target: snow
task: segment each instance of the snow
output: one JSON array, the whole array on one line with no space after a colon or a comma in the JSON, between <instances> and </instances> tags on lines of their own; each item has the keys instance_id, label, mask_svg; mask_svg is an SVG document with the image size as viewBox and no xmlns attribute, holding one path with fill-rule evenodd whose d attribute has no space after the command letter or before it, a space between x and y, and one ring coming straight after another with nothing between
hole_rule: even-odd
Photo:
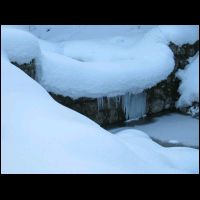
<instances>
[{"instance_id":1,"label":"snow","mask_svg":"<svg viewBox=\"0 0 200 200\"><path fill-rule=\"evenodd\" d=\"M144 160L148 160L150 164L150 165L154 165L158 163L164 166L165 165L170 163L171 168L172 167L176 166L178 169L183 170L196 171L195 163L199 162L199 152L194 149L190 149L182 147L181 148L179 147L165 148L155 143L152 143L148 136L142 132L141 131L133 130L126 130L122 131L117 133L117 134L120 139L134 152L137 152L137 156L138 155ZM190 155L194 153L196 153L196 157L190 156ZM159 162L162 160L162 163Z\"/></svg>"},{"instance_id":2,"label":"snow","mask_svg":"<svg viewBox=\"0 0 200 200\"><path fill-rule=\"evenodd\" d=\"M182 45L188 43L192 44L199 40L199 26L197 25L162 25L163 26L159 26L159 28L168 40L170 43L170 41L176 44L177 45Z\"/></svg>"},{"instance_id":3,"label":"snow","mask_svg":"<svg viewBox=\"0 0 200 200\"><path fill-rule=\"evenodd\" d=\"M144 34L150 31L154 28L159 28L168 40L173 42L178 45L183 45L181 44L190 43L192 44L199 39L198 33L199 31L199 25L159 25L161 26L155 25L31 25L29 28L31 32L39 38L53 42L71 41L74 40L82 41L90 39L101 39L123 37L133 37L137 39L135 40L140 40Z\"/></svg>"},{"instance_id":4,"label":"snow","mask_svg":"<svg viewBox=\"0 0 200 200\"><path fill-rule=\"evenodd\" d=\"M20 26L16 30L16 26L2 26L2 43L11 60L20 64L30 62L34 57L42 60L38 61L37 80L47 91L76 99L82 97L96 98L109 97L124 95L129 92L135 94L140 93L145 89L150 88L166 78L172 72L174 65L173 53L168 46L169 40L178 44L192 42L198 39L198 26L189 25L179 26L157 26L151 25L147 26L143 25L111 26L102 25L102 26L81 25L63 26L48 25L42 26L38 25ZM34 37L31 33L35 34Z\"/></svg>"},{"instance_id":5,"label":"snow","mask_svg":"<svg viewBox=\"0 0 200 200\"><path fill-rule=\"evenodd\" d=\"M58 42L74 40L80 40L97 39L101 39L124 36L133 36L139 37L138 39L145 33L155 27L157 27L154 25L31 25L30 30L33 34L42 39L47 40L53 42ZM137 33L139 32L140 34Z\"/></svg>"},{"instance_id":6,"label":"snow","mask_svg":"<svg viewBox=\"0 0 200 200\"><path fill-rule=\"evenodd\" d=\"M50 41L54 38L52 45L39 41L43 50L43 58L41 83L48 91L65 96L69 96L75 99L81 97L97 98L123 95L129 92L137 94L165 79L172 72L174 65L173 53L168 46L170 40L178 44L182 44L198 40L198 26L155 26L144 29L144 27L140 29L133 27L116 26L113 30L108 26L86 26L84 27L69 26L65 27L52 28L52 35L47 36L50 31L46 33L44 38L48 38ZM60 34L64 29L74 36L72 37L63 39ZM101 33L97 34L97 30L101 30L108 34L107 37L100 37ZM63 40L57 40L56 37L61 37ZM73 31L77 28L77 34ZM79 72L79 76L77 76L77 69ZM121 35L127 31L127 34ZM83 32L83 38L80 37ZM91 37L92 33L95 37ZM56 29L58 33L56 35ZM49 51L51 51L51 56Z\"/></svg>"},{"instance_id":7,"label":"snow","mask_svg":"<svg viewBox=\"0 0 200 200\"><path fill-rule=\"evenodd\" d=\"M26 31L29 31L30 30L30 26L32 25L1 25L1 27L6 28L11 28L18 29Z\"/></svg>"},{"instance_id":8,"label":"snow","mask_svg":"<svg viewBox=\"0 0 200 200\"><path fill-rule=\"evenodd\" d=\"M80 44L79 48L76 52L77 54L76 59L68 57L59 53L52 52L43 50L42 68L42 72L40 84L44 86L48 91L65 96L69 96L75 99L81 97L87 97L96 98L106 96L114 96L123 95L128 92L139 93L145 89L153 86L157 83L166 78L171 71L173 70L174 64L173 54L167 45L157 42L151 38L148 40L146 39L132 48L124 49L118 46L118 51L116 45L111 45L107 48L100 44L101 48L92 47L97 50L92 54ZM94 45L89 42L85 42L85 47L89 49ZM83 52L88 53L89 57L85 57Z\"/></svg>"},{"instance_id":9,"label":"snow","mask_svg":"<svg viewBox=\"0 0 200 200\"><path fill-rule=\"evenodd\" d=\"M176 75L181 81L181 83L179 87L179 92L181 95L176 105L178 107L184 107L191 106L193 102L199 102L199 53L197 53L194 57L190 59L191 62L186 66L184 70L179 70Z\"/></svg>"},{"instance_id":10,"label":"snow","mask_svg":"<svg viewBox=\"0 0 200 200\"><path fill-rule=\"evenodd\" d=\"M171 113L173 114L167 114L163 116L153 118L152 121L139 125L134 125L133 128L138 130L143 131L150 136L156 139L158 139L164 142L174 141L178 141L180 143L191 146L199 146L199 120L188 116L176 113ZM119 131L126 129L131 129L132 128L128 126L126 127L109 130L113 133L117 133Z\"/></svg>"},{"instance_id":11,"label":"snow","mask_svg":"<svg viewBox=\"0 0 200 200\"><path fill-rule=\"evenodd\" d=\"M122 136L121 134L113 135L86 117L70 109L65 107L54 101L43 87L10 62L13 61L20 63L29 62L34 58L41 59L41 75L40 80L48 88L53 81L52 87L56 91L61 92L65 91L67 95L77 97L86 94L89 96L99 96L116 93L124 93L130 89L139 92L145 87L149 86L165 76L171 71L170 66L174 63L171 57L172 54L166 45L159 43L147 39L147 43L143 41L141 45L135 49L137 59L116 61L110 62L110 57L107 61L101 62L81 62L73 59L61 54L60 44L53 44L43 42L25 31L19 29L2 27L1 70L2 73L1 92L2 99L1 104L2 111L1 115L2 119L1 125L1 173L5 174L20 173L54 173L58 174L65 173L199 173L199 150L188 148L164 148L152 141L145 133L135 130L131 130L131 137L128 131ZM138 67L131 67L134 62ZM160 66L158 65L162 65L163 70L158 70ZM46 45L52 47L49 51ZM158 60L152 59L158 55ZM128 85L135 81L137 84ZM148 77L144 77L144 70ZM146 56L145 51L150 53Z\"/></svg>"},{"instance_id":12,"label":"snow","mask_svg":"<svg viewBox=\"0 0 200 200\"><path fill-rule=\"evenodd\" d=\"M194 105L190 107L187 113L191 115L193 117L199 118L199 106L198 105Z\"/></svg>"},{"instance_id":13,"label":"snow","mask_svg":"<svg viewBox=\"0 0 200 200\"><path fill-rule=\"evenodd\" d=\"M38 41L38 39L30 33L27 33L29 32L14 28L7 28L3 26L1 26L1 48L6 51L7 54L9 58L12 62L16 62L19 64L30 63L32 59L39 59L40 55L40 47Z\"/></svg>"},{"instance_id":14,"label":"snow","mask_svg":"<svg viewBox=\"0 0 200 200\"><path fill-rule=\"evenodd\" d=\"M24 73L9 62L4 53L2 53L1 61L2 71L2 103L1 101L2 113L1 158L1 173L198 173L198 150L194 150L189 148L181 149L169 150L169 155L158 155L156 152L163 147L158 146L154 148L155 143L150 138L147 142L148 146L137 142L137 136L134 140L138 144L135 148L128 146L115 135L110 134L92 121L82 115L63 106L55 102L43 88ZM151 152L151 156L144 158L137 148L139 147L146 152ZM143 141L144 136L144 132L139 141ZM158 161L155 166L154 159Z\"/></svg>"},{"instance_id":15,"label":"snow","mask_svg":"<svg viewBox=\"0 0 200 200\"><path fill-rule=\"evenodd\" d=\"M82 173L105 172L109 173L119 172L131 172L130 162L138 161L132 153L122 146L124 145L116 141L113 137L93 122L85 117L71 110L66 108L55 102L41 86L32 80L25 74L7 61L3 60L1 64L3 68L2 91L2 120L2 144L1 161L3 173ZM123 159L118 159L123 155Z\"/></svg>"}]
</instances>

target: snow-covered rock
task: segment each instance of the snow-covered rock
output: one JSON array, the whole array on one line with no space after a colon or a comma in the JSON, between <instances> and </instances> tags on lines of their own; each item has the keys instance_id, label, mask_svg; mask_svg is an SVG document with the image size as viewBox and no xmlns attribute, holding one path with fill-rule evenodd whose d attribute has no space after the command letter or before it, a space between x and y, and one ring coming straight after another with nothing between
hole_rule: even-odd
<instances>
[{"instance_id":1,"label":"snow-covered rock","mask_svg":"<svg viewBox=\"0 0 200 200\"><path fill-rule=\"evenodd\" d=\"M38 40L35 36L30 33L26 31L14 28L7 27L1 26L1 49L5 50L10 60L10 61L15 62L19 64L29 63L34 59L39 59L41 54Z\"/></svg>"},{"instance_id":2,"label":"snow-covered rock","mask_svg":"<svg viewBox=\"0 0 200 200\"><path fill-rule=\"evenodd\" d=\"M191 106L193 102L199 102L199 54L197 54L191 61L189 65L188 64L184 70L180 70L177 72L177 76L181 81L180 88L179 86L179 91L181 95L177 103L177 107L182 107Z\"/></svg>"},{"instance_id":3,"label":"snow-covered rock","mask_svg":"<svg viewBox=\"0 0 200 200\"><path fill-rule=\"evenodd\" d=\"M164 38L161 43L158 37L163 37L158 28L152 32L148 33L136 45L127 47L121 47L117 44L112 44L103 45L101 41L99 42L85 41L83 46L81 42L75 44L74 51L77 55L71 56L77 60L68 57L71 57L65 51L63 52L61 48L59 53L43 51L42 68L42 73L40 83L50 92L73 98L85 97L96 98L106 96L112 96L123 95L128 92L135 93L140 93L145 89L153 86L162 80L166 79L169 74L173 71L174 63L173 54L167 44L167 40ZM63 48L67 48L66 41ZM94 51L91 52L92 47Z\"/></svg>"},{"instance_id":4,"label":"snow-covered rock","mask_svg":"<svg viewBox=\"0 0 200 200\"><path fill-rule=\"evenodd\" d=\"M75 112L56 103L40 85L31 79L24 73L9 62L5 55L1 57L2 75L2 124L1 129L2 133L1 138L1 173L5 174L16 173L113 173L198 173L198 150L194 150L189 148L165 150L165 155L157 152L163 150L161 146L157 145L143 133L139 136L132 137L135 145L128 145L118 137L109 133L87 118ZM142 151L150 154L146 159ZM157 161L155 166L154 160Z\"/></svg>"},{"instance_id":5,"label":"snow-covered rock","mask_svg":"<svg viewBox=\"0 0 200 200\"><path fill-rule=\"evenodd\" d=\"M54 88L62 92L62 83L68 82L69 84L65 90L74 97L79 96L77 92L84 94L98 94L93 91L96 88L101 95L115 92L125 92L128 88L127 78L131 81L129 73L133 72L133 78L137 83L135 87L139 92L143 87L147 87L165 75L171 71L170 67L173 63L171 56L171 52L165 44L158 43L154 48L155 52L150 52L152 59L146 55L140 54L136 56L140 60L134 61L140 65L145 64L150 74L147 79L143 78L144 74L140 68L131 68L132 60L121 61L119 65L115 63L101 66L101 62L94 66L91 61L85 64L54 52L43 51L41 56L38 41L27 32L8 28L2 28L2 34L1 65L2 79L1 94L2 98L1 105L2 110L1 137L1 173L199 173L199 162L198 158L199 151L191 148L181 148L165 149L155 143L144 133L133 130L130 141L125 139L131 135L123 137L111 134L84 116L69 109L64 107L53 100L44 88L11 63L14 62L21 64L30 62L34 58L41 58L42 69L41 73L46 72L47 79L54 81ZM147 39L147 50L150 50L151 45L155 43ZM161 64L165 64L165 72L158 70ZM159 63L153 60L155 55L159 55ZM111 87L112 91L106 88L102 80L105 80L108 88ZM114 84L114 80L117 76L117 85ZM111 74L111 68L117 70ZM40 81L43 81L44 76L40 76ZM141 53L141 45L137 50ZM146 65L149 60L149 64L150 70ZM119 89L112 86L121 86ZM125 69L126 73L122 74ZM99 76L95 75L96 71ZM93 82L94 86L90 86ZM139 82L141 86L137 85Z\"/></svg>"}]
</instances>

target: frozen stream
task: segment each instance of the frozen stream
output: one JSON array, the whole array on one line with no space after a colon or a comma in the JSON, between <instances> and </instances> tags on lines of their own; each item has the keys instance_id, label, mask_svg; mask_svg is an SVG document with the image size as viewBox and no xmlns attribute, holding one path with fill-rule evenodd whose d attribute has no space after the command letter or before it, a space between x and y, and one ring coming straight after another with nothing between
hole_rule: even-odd
<instances>
[{"instance_id":1,"label":"frozen stream","mask_svg":"<svg viewBox=\"0 0 200 200\"><path fill-rule=\"evenodd\" d=\"M187 146L192 146L199 147L199 120L191 117L192 116L188 116L177 113L169 113L171 114L166 114L162 116L153 118L154 119L146 120L143 123L139 122L133 122L127 123L124 127L116 128L109 129L109 131L113 133L117 133L125 129L137 129L143 131L151 137L164 143L170 143L175 145L180 143Z\"/></svg>"}]
</instances>

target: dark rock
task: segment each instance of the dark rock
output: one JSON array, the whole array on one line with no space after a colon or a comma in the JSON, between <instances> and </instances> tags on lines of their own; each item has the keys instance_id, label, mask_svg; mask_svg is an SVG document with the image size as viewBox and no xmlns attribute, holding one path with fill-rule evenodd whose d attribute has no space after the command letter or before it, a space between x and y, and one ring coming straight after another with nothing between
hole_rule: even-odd
<instances>
[{"instance_id":1,"label":"dark rock","mask_svg":"<svg viewBox=\"0 0 200 200\"><path fill-rule=\"evenodd\" d=\"M35 80L36 70L36 66L34 58L30 63L26 63L22 64L19 65L18 63L14 62L11 63L13 64L19 68L23 71L29 76Z\"/></svg>"}]
</instances>

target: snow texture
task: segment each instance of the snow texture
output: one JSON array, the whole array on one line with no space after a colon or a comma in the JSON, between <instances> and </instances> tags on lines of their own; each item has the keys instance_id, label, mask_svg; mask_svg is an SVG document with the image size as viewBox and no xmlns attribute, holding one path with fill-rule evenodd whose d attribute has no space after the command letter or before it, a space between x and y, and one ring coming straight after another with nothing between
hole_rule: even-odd
<instances>
[{"instance_id":1,"label":"snow texture","mask_svg":"<svg viewBox=\"0 0 200 200\"><path fill-rule=\"evenodd\" d=\"M190 59L190 64L187 65L184 70L179 70L176 75L181 81L181 83L179 87L179 92L181 95L176 105L178 107L184 107L191 106L193 102L199 102L199 53L197 53L194 57Z\"/></svg>"},{"instance_id":2,"label":"snow texture","mask_svg":"<svg viewBox=\"0 0 200 200\"><path fill-rule=\"evenodd\" d=\"M81 97L86 97L99 98L105 96L112 96L123 95L128 92L139 93L145 89L153 86L167 77L174 68L174 63L173 54L168 46L169 42L172 41L178 44L192 43L198 39L198 26L158 26L153 28L149 28L144 31L138 31L138 29L134 29L134 36L130 37L130 30L128 36L121 36L119 32L118 35L107 34L111 37L102 39L97 38L89 39L90 33L100 28L90 26L84 29L88 30L84 35L84 39L79 37L82 32L79 26L79 32L71 40L55 43L50 48L52 55L43 51L44 55L42 69L43 70L41 82L40 82L48 91L65 96L69 96L75 99ZM46 49L43 41L42 46ZM69 26L67 30L71 30ZM123 29L130 28L130 27L126 27Z\"/></svg>"},{"instance_id":3,"label":"snow texture","mask_svg":"<svg viewBox=\"0 0 200 200\"><path fill-rule=\"evenodd\" d=\"M16 62L19 64L29 63L34 59L39 59L40 55L40 47L38 41L38 39L33 35L32 34L22 30L14 28L6 28L2 26L1 29L1 40L2 44L1 45L1 49L5 50L11 62Z\"/></svg>"},{"instance_id":4,"label":"snow texture","mask_svg":"<svg viewBox=\"0 0 200 200\"><path fill-rule=\"evenodd\" d=\"M116 136L109 133L90 120L82 115L62 106L54 101L42 87L17 68L8 62L5 58L1 58L2 62L3 71L2 88L2 133L1 142L2 146L1 153L1 173L198 173L198 150L188 148L171 150L172 153L168 153L161 155L156 152L162 150L162 146L156 145L151 139L145 139L146 143L141 143L144 139L144 133L139 137L135 137L134 141L139 144L135 148L128 146ZM175 163L171 157L178 159ZM154 160L157 160L156 164L152 165ZM152 152L150 157L148 152ZM140 152L147 152L143 154Z\"/></svg>"},{"instance_id":5,"label":"snow texture","mask_svg":"<svg viewBox=\"0 0 200 200\"><path fill-rule=\"evenodd\" d=\"M161 155L157 154L158 149L163 149L159 145L155 147L154 142L150 139L147 140L148 145L141 143L145 134L143 133L135 149L122 141L115 135L110 134L92 121L82 115L75 112L55 102L43 88L24 73L9 62L4 53L1 58L2 74L2 124L1 147L1 173L97 173L198 173L198 150L190 149L191 148L170 150L171 154ZM146 152L151 152L151 156L147 156L145 160L141 152L138 151L138 145ZM157 160L156 165L152 160ZM180 164L180 154L182 162ZM174 157L178 160L173 161ZM135 142L137 142L137 135Z\"/></svg>"},{"instance_id":6,"label":"snow texture","mask_svg":"<svg viewBox=\"0 0 200 200\"><path fill-rule=\"evenodd\" d=\"M198 40L199 40L199 26L197 25L162 25L163 26L159 26L159 27L162 32L168 39L169 43L171 41L177 45L181 45L189 43L189 44L193 44L194 43Z\"/></svg>"},{"instance_id":7,"label":"snow texture","mask_svg":"<svg viewBox=\"0 0 200 200\"><path fill-rule=\"evenodd\" d=\"M150 88L167 77L172 71L174 67L173 53L168 46L169 42L172 41L177 44L192 43L198 39L198 26L193 25L175 26L138 26L134 25L122 26L59 26L52 25L48 26L29 25L20 26L16 30L16 26L2 26L2 43L11 61L17 62L20 64L30 62L31 59L36 58L41 59L37 65L41 67L37 71L39 83L49 91L58 94L76 99L80 97L99 98L123 95L129 92L135 94L140 93L145 89ZM39 39L30 34L29 31L42 39Z\"/></svg>"},{"instance_id":8,"label":"snow texture","mask_svg":"<svg viewBox=\"0 0 200 200\"><path fill-rule=\"evenodd\" d=\"M156 164L154 163L159 163L160 167L167 165L170 163L171 168L172 167L176 166L178 169L183 170L195 171L197 170L195 166L199 159L198 160L199 152L194 149L190 149L183 147L176 147L166 148L162 147L156 143L152 143L150 139L147 135L142 132L137 130L133 130L129 129L130 130L125 130L120 132L117 134L122 141L134 152L138 155L141 159L149 161L150 165ZM190 156L191 155L196 152L196 157Z\"/></svg>"},{"instance_id":9,"label":"snow texture","mask_svg":"<svg viewBox=\"0 0 200 200\"><path fill-rule=\"evenodd\" d=\"M124 36L137 37L138 40L144 33L157 26L153 25L31 25L30 29L31 33L44 40L47 40L53 42L60 42L74 40L79 40L97 39L101 39Z\"/></svg>"},{"instance_id":10,"label":"snow texture","mask_svg":"<svg viewBox=\"0 0 200 200\"><path fill-rule=\"evenodd\" d=\"M42 67L42 74L40 82L48 91L65 96L69 96L75 99L81 97L90 97L97 98L105 96L114 96L123 95L128 92L139 93L145 89L153 86L157 83L166 78L173 69L174 63L173 54L167 45L156 41L148 34L143 40L132 47L122 47L112 44L103 45L100 41L98 45L90 41L83 41L84 45L78 42L79 47L72 51L68 48L68 52L76 52L77 56L73 55L70 59L64 50L63 55L53 52L43 50Z\"/></svg>"},{"instance_id":11,"label":"snow texture","mask_svg":"<svg viewBox=\"0 0 200 200\"><path fill-rule=\"evenodd\" d=\"M42 73L47 77L41 76L41 81L50 81L54 82L55 91L62 92L62 89L71 96L78 97L78 93L92 95L101 95L113 93L124 92L130 89L139 92L143 87L148 87L162 77L171 71L170 66L174 63L171 57L172 54L166 45L154 42L154 39L150 41L149 36L135 49L137 59L124 60L111 63L106 61L106 66L99 62L81 62L57 53L41 49L38 46L41 42L29 33L25 31L13 28L2 28L1 68L2 76L1 94L2 98L1 105L2 110L1 135L1 173L116 173L199 173L199 150L188 148L163 148L155 143L144 133L133 130L131 133L131 140L125 140L130 135L128 133L123 136L111 134L89 119L78 113L61 105L53 100L44 88L15 66L10 63L14 61L20 63L29 62L34 58L41 57ZM160 64L165 64L162 70L158 70ZM152 59L158 55L159 62ZM131 67L134 61L138 65L135 67ZM148 55L139 53L148 51ZM131 81L129 73L134 77ZM128 85L136 80L136 84ZM53 50L57 50L53 48L55 46L50 44ZM145 64L145 68L139 69ZM149 76L144 78L144 74ZM146 65L148 60L149 67ZM151 60L149 54L153 57ZM155 80L151 82L150 78ZM97 89L97 93L93 92ZM66 81L69 85L65 84ZM146 42L145 50L144 46ZM122 88L116 88L122 86Z\"/></svg>"}]
</instances>

